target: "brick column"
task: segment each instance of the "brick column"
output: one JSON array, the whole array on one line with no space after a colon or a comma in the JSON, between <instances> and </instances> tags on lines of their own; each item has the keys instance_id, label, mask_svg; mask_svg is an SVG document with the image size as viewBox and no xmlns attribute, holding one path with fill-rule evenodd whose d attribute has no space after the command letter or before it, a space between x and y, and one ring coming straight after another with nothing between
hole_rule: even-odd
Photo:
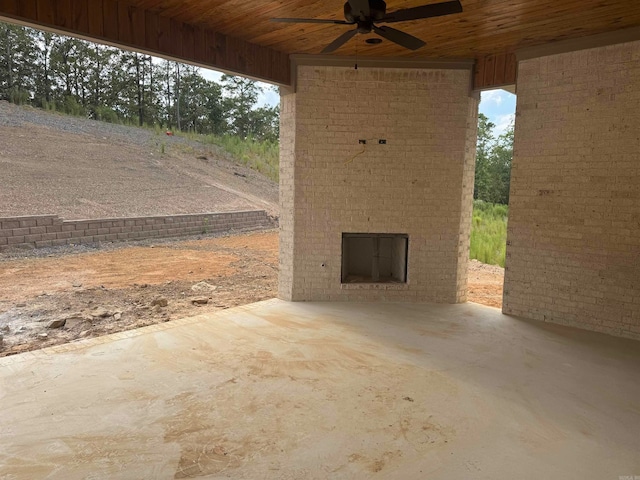
<instances>
[{"instance_id":1,"label":"brick column","mask_svg":"<svg viewBox=\"0 0 640 480\"><path fill-rule=\"evenodd\" d=\"M518 77L518 97L514 161L512 170L506 267L503 309L506 313L633 338L640 338L640 41L520 61Z\"/></svg>"},{"instance_id":2,"label":"brick column","mask_svg":"<svg viewBox=\"0 0 640 480\"><path fill-rule=\"evenodd\" d=\"M329 66L298 66L297 93L282 94L280 178L281 199L280 276L279 296L288 300L376 300L442 302L452 303L466 301L466 276L471 218L478 98L470 93L471 69L387 68L361 68ZM341 285L341 247L343 233L400 233L409 235L407 284Z\"/></svg>"}]
</instances>

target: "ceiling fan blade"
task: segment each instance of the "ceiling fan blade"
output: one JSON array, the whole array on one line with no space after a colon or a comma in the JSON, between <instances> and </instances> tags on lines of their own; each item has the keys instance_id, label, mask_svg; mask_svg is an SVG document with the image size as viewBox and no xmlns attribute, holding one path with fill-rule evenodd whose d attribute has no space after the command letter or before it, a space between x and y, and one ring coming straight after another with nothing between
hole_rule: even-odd
<instances>
[{"instance_id":1,"label":"ceiling fan blade","mask_svg":"<svg viewBox=\"0 0 640 480\"><path fill-rule=\"evenodd\" d=\"M366 17L370 17L370 11L369 0L347 0L350 6L355 17L361 16Z\"/></svg>"},{"instance_id":2,"label":"ceiling fan blade","mask_svg":"<svg viewBox=\"0 0 640 480\"><path fill-rule=\"evenodd\" d=\"M374 25L373 30L375 33L388 40L411 50L417 50L427 44L418 38L396 29L384 26L378 27Z\"/></svg>"},{"instance_id":3,"label":"ceiling fan blade","mask_svg":"<svg viewBox=\"0 0 640 480\"><path fill-rule=\"evenodd\" d=\"M463 12L462 6L459 0L450 1L405 9L387 13L384 18L379 21L387 23L405 21L434 17Z\"/></svg>"},{"instance_id":4,"label":"ceiling fan blade","mask_svg":"<svg viewBox=\"0 0 640 480\"><path fill-rule=\"evenodd\" d=\"M290 23L303 23L326 24L334 24L349 25L353 23L342 20L322 19L317 19L295 18L272 18L269 20L273 22Z\"/></svg>"},{"instance_id":5,"label":"ceiling fan blade","mask_svg":"<svg viewBox=\"0 0 640 480\"><path fill-rule=\"evenodd\" d=\"M357 34L357 29L353 29L345 32L337 38L330 44L322 50L322 53L330 53L336 50Z\"/></svg>"}]
</instances>

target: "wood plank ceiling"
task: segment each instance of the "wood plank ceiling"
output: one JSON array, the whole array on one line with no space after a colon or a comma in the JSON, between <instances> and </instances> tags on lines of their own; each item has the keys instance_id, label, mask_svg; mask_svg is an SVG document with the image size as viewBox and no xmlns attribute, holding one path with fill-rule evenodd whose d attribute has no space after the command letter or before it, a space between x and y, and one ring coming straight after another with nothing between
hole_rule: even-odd
<instances>
[{"instance_id":1,"label":"wood plank ceiling","mask_svg":"<svg viewBox=\"0 0 640 480\"><path fill-rule=\"evenodd\" d=\"M364 40L372 35L359 35L334 53L338 55L356 55L380 57L475 58L555 41L590 35L640 25L640 0L461 0L464 11L460 14L395 24L399 28L424 40L428 44L417 51L406 50L386 40L378 45L365 44ZM351 26L307 24L279 24L268 21L274 17L297 17L343 19L343 0L281 0L277 1L243 0L131 0L132 4L187 23L206 26L216 31L289 54L294 53L317 54L335 38ZM387 0L387 12L437 2L432 0Z\"/></svg>"},{"instance_id":2,"label":"wood plank ceiling","mask_svg":"<svg viewBox=\"0 0 640 480\"><path fill-rule=\"evenodd\" d=\"M273 17L297 17L343 19L343 0L0 0L0 17L63 32L241 74L285 85L291 83L288 54L317 54L337 37L353 26L316 24L287 24L269 22ZM455 15L393 24L393 26L424 40L428 44L417 51L408 50L386 40L375 46L364 42L374 34L358 35L336 51L334 55L432 59L436 58L477 59L475 81L477 88L514 82L516 66L513 52L519 49L640 26L640 0L461 0L463 12ZM387 0L387 12L442 1L438 0Z\"/></svg>"}]
</instances>

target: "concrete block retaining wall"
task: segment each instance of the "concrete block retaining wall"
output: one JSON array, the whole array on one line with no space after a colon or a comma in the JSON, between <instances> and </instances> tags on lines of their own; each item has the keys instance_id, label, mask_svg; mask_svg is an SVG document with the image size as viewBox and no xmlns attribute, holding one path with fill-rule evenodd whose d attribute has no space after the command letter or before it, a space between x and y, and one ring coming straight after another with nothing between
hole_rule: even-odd
<instances>
[{"instance_id":1,"label":"concrete block retaining wall","mask_svg":"<svg viewBox=\"0 0 640 480\"><path fill-rule=\"evenodd\" d=\"M81 244L174 237L207 233L219 233L234 230L243 230L265 228L275 226L274 221L263 210L251 211L161 216L83 220L64 220L55 215L43 215L0 218L0 252L13 248L37 248L70 244Z\"/></svg>"}]
</instances>

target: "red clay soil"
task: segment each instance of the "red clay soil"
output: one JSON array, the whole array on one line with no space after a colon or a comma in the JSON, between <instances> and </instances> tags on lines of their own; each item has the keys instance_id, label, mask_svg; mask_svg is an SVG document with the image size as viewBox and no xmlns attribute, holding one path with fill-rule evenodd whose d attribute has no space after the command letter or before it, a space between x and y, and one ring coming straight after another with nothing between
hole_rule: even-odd
<instances>
[{"instance_id":1,"label":"red clay soil","mask_svg":"<svg viewBox=\"0 0 640 480\"><path fill-rule=\"evenodd\" d=\"M116 245L112 248L93 252L13 259L0 257L0 333L4 338L0 356L4 356L143 326L206 312L210 312L275 297L277 293L278 237L276 230L224 237L182 241L161 242L154 245ZM469 300L495 307L501 307L503 269L472 261L469 273ZM49 328L50 323L57 320L65 320L61 328Z\"/></svg>"},{"instance_id":2,"label":"red clay soil","mask_svg":"<svg viewBox=\"0 0 640 480\"><path fill-rule=\"evenodd\" d=\"M0 351L2 356L64 343L80 338L97 336L193 315L237 306L275 297L277 293L278 238L275 230L218 238L170 242L136 246L117 245L111 250L55 256L12 259L0 257L0 333L4 338ZM61 328L50 328L51 322L65 320Z\"/></svg>"},{"instance_id":3,"label":"red clay soil","mask_svg":"<svg viewBox=\"0 0 640 480\"><path fill-rule=\"evenodd\" d=\"M504 278L504 268L497 266L484 264L476 260L471 260L469 265L468 274L468 301L482 304L498 308L502 308L502 298Z\"/></svg>"}]
</instances>

